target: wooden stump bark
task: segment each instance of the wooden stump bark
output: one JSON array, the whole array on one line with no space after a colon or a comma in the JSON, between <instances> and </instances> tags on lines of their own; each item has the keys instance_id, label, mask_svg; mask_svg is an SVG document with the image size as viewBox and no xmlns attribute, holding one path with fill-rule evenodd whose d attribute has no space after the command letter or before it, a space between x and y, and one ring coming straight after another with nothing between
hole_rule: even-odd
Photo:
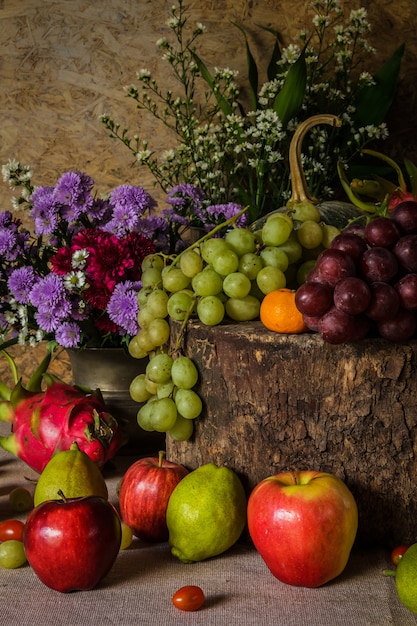
<instances>
[{"instance_id":1,"label":"wooden stump bark","mask_svg":"<svg viewBox=\"0 0 417 626\"><path fill-rule=\"evenodd\" d=\"M239 474L249 494L252 488L265 477L289 469L314 469L331 472L346 482L356 499L359 511L358 541L365 543L381 543L389 545L417 542L417 341L394 345L378 338L340 346L327 345L317 334L281 335L268 331L260 322L222 325L211 328L197 322L190 322L182 348L198 366L200 377L197 389L204 401L203 414L195 421L195 433L188 442L175 442L167 436L167 457L192 469L209 462L227 465ZM174 326L171 338L175 340L180 327Z\"/></svg>"}]
</instances>

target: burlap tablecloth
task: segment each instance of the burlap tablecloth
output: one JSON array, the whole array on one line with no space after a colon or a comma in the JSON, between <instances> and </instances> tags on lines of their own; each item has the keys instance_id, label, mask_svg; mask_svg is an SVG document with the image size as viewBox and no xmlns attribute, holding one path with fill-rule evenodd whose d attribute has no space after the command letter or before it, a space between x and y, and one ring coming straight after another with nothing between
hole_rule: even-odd
<instances>
[{"instance_id":1,"label":"burlap tablecloth","mask_svg":"<svg viewBox=\"0 0 417 626\"><path fill-rule=\"evenodd\" d=\"M128 550L120 552L112 570L95 590L65 594L51 590L42 584L28 565L16 570L0 570L0 625L39 626L159 625L272 626L407 626L417 625L417 617L402 606L397 597L394 579L382 575L382 570L389 566L389 551L383 548L355 549L343 574L328 585L317 589L298 588L285 585L272 576L260 557L251 545L243 542L217 558L189 565L183 564L172 556L167 544L149 545L136 540ZM35 474L24 464L0 450L0 520L11 517L7 495L14 486L27 484L26 478L36 478ZM171 604L171 597L178 588L186 584L198 584L206 594L205 606L197 612L187 613L178 610ZM127 457L116 457L113 466L106 470L106 477L112 501L117 502L116 487L125 469L135 459Z\"/></svg>"}]
</instances>

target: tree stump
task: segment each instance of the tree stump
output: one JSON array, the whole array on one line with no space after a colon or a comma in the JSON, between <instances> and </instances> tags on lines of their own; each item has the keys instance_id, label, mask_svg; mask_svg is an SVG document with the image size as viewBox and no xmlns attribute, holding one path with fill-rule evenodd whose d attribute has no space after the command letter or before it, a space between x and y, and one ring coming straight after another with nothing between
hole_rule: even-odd
<instances>
[{"instance_id":1,"label":"tree stump","mask_svg":"<svg viewBox=\"0 0 417 626\"><path fill-rule=\"evenodd\" d=\"M195 432L188 442L175 442L167 436L167 457L192 469L209 462L226 465L238 473L248 493L262 479L287 469L314 469L333 473L345 481L357 501L359 512L358 541L365 544L380 543L389 545L417 542L417 374L416 369L417 341L411 341L406 344L393 344L381 339L367 339L356 343L336 346L326 344L317 334L281 335L269 331L259 322L232 324L209 327L194 321L189 323L182 350L197 364L200 377L197 389L204 402L203 414L195 421ZM172 341L178 336L179 325L173 325Z\"/></svg>"}]
</instances>

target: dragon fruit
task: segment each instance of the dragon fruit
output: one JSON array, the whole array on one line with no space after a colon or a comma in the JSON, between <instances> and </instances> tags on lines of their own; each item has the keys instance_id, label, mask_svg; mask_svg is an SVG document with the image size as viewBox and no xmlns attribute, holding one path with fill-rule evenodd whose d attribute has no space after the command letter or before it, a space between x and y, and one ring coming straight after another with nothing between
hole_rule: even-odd
<instances>
[{"instance_id":1,"label":"dragon fruit","mask_svg":"<svg viewBox=\"0 0 417 626\"><path fill-rule=\"evenodd\" d=\"M19 379L10 393L1 388L0 419L13 425L11 435L0 437L0 444L3 448L21 459L35 471L40 473L54 454L60 451L69 449L73 442L77 442L79 449L85 452L100 468L114 455L124 442L117 421L108 411L99 390L92 391L64 383L56 377L43 371L49 362L45 359L30 380L25 388ZM43 380L46 387L44 391L40 388Z\"/></svg>"}]
</instances>

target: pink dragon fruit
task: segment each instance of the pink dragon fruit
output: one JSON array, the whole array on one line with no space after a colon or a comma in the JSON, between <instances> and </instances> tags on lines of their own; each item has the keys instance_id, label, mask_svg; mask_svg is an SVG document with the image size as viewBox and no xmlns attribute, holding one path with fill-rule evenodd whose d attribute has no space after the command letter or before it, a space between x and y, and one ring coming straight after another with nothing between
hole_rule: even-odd
<instances>
[{"instance_id":1,"label":"pink dragon fruit","mask_svg":"<svg viewBox=\"0 0 417 626\"><path fill-rule=\"evenodd\" d=\"M108 412L99 390L93 391L83 389L64 383L54 376L43 372L39 368L25 389L19 380L9 394L2 393L3 400L0 404L0 420L12 423L12 434L0 438L0 444L3 448L21 459L35 471L40 473L53 455L59 451L69 449L73 442L77 442L78 446L101 468L113 456L124 442L116 419ZM41 391L41 379L46 383L46 391Z\"/></svg>"}]
</instances>

